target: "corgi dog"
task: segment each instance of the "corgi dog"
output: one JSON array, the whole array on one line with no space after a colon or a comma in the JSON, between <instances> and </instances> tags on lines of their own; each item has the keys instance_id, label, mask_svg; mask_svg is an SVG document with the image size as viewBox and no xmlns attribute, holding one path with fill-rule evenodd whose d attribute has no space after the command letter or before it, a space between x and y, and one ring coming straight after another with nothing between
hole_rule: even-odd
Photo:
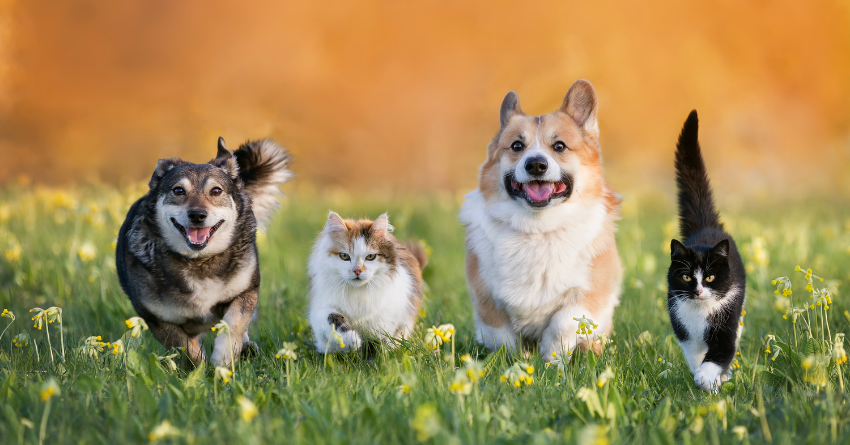
<instances>
[{"instance_id":1,"label":"corgi dog","mask_svg":"<svg viewBox=\"0 0 850 445\"><path fill-rule=\"evenodd\" d=\"M545 361L570 354L576 347L602 349L597 336L611 333L613 314L621 293L622 268L615 240L621 201L604 179L597 118L598 97L590 81L579 80L572 84L559 110L542 116L527 115L521 110L518 95L511 90L504 99L500 111L500 128L488 146L486 160L480 169L479 188L468 194L459 214L466 231L466 277L474 309L477 340L492 351L505 346L512 353L519 353L523 344L538 344L540 353Z\"/></svg>"}]
</instances>

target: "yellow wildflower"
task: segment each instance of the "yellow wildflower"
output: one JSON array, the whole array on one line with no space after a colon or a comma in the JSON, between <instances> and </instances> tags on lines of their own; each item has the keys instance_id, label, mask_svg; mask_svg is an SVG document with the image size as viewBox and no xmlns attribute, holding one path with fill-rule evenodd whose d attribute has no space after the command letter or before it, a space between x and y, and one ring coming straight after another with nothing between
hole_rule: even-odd
<instances>
[{"instance_id":1,"label":"yellow wildflower","mask_svg":"<svg viewBox=\"0 0 850 445\"><path fill-rule=\"evenodd\" d=\"M533 378L530 374L534 371L533 367L523 362L516 362L516 363L504 371L501 377L501 382L506 382L516 387L520 387L522 382L529 386L533 382Z\"/></svg>"},{"instance_id":2,"label":"yellow wildflower","mask_svg":"<svg viewBox=\"0 0 850 445\"><path fill-rule=\"evenodd\" d=\"M139 337L142 331L148 330L148 326L145 321L145 320L140 317L131 317L125 321L126 326L131 330L131 337Z\"/></svg>"},{"instance_id":3,"label":"yellow wildflower","mask_svg":"<svg viewBox=\"0 0 850 445\"><path fill-rule=\"evenodd\" d=\"M16 262L20 259L22 250L20 244L13 242L5 252L6 261L10 263Z\"/></svg>"},{"instance_id":4,"label":"yellow wildflower","mask_svg":"<svg viewBox=\"0 0 850 445\"><path fill-rule=\"evenodd\" d=\"M598 377L597 382L598 387L603 387L606 383L615 377L612 369L609 365Z\"/></svg>"},{"instance_id":5,"label":"yellow wildflower","mask_svg":"<svg viewBox=\"0 0 850 445\"><path fill-rule=\"evenodd\" d=\"M229 369L225 367L216 367L214 372L215 378L220 380L224 383L229 383L231 377L233 376L233 372Z\"/></svg>"},{"instance_id":6,"label":"yellow wildflower","mask_svg":"<svg viewBox=\"0 0 850 445\"><path fill-rule=\"evenodd\" d=\"M845 350L843 346L844 336L843 332L836 334L832 352L832 357L834 361L837 365L841 365L847 362L847 355Z\"/></svg>"},{"instance_id":7,"label":"yellow wildflower","mask_svg":"<svg viewBox=\"0 0 850 445\"><path fill-rule=\"evenodd\" d=\"M51 378L42 385L40 390L40 394L42 401L46 402L57 396L61 394L61 390L58 384L54 378Z\"/></svg>"},{"instance_id":8,"label":"yellow wildflower","mask_svg":"<svg viewBox=\"0 0 850 445\"><path fill-rule=\"evenodd\" d=\"M13 345L19 348L28 347L30 339L28 332L21 332L21 333L12 338Z\"/></svg>"},{"instance_id":9,"label":"yellow wildflower","mask_svg":"<svg viewBox=\"0 0 850 445\"><path fill-rule=\"evenodd\" d=\"M250 422L258 413L258 409L256 405L249 399L242 395L237 398L240 408L240 415L243 421Z\"/></svg>"},{"instance_id":10,"label":"yellow wildflower","mask_svg":"<svg viewBox=\"0 0 850 445\"><path fill-rule=\"evenodd\" d=\"M175 427L167 420L164 420L158 425L152 429L148 435L149 441L158 441L167 437L176 436L180 435L180 431Z\"/></svg>"},{"instance_id":11,"label":"yellow wildflower","mask_svg":"<svg viewBox=\"0 0 850 445\"><path fill-rule=\"evenodd\" d=\"M103 353L108 344L101 341L102 340L101 336L91 336L86 339L82 348L82 352L86 355L96 360L99 358L99 354Z\"/></svg>"},{"instance_id":12,"label":"yellow wildflower","mask_svg":"<svg viewBox=\"0 0 850 445\"><path fill-rule=\"evenodd\" d=\"M15 316L13 312L8 310L9 309L4 309L0 317L7 318L8 318L12 321L14 321L16 317Z\"/></svg>"},{"instance_id":13,"label":"yellow wildflower","mask_svg":"<svg viewBox=\"0 0 850 445\"><path fill-rule=\"evenodd\" d=\"M119 339L111 343L110 346L113 350L111 351L113 355L123 354L125 351L124 345L122 340Z\"/></svg>"},{"instance_id":14,"label":"yellow wildflower","mask_svg":"<svg viewBox=\"0 0 850 445\"><path fill-rule=\"evenodd\" d=\"M85 263L94 260L97 256L97 250L94 244L90 242L85 242L77 249L77 254L81 261Z\"/></svg>"},{"instance_id":15,"label":"yellow wildflower","mask_svg":"<svg viewBox=\"0 0 850 445\"><path fill-rule=\"evenodd\" d=\"M296 352L297 346L295 343L289 342L283 342L282 347L276 354L276 358L287 360L296 360L298 356Z\"/></svg>"}]
</instances>

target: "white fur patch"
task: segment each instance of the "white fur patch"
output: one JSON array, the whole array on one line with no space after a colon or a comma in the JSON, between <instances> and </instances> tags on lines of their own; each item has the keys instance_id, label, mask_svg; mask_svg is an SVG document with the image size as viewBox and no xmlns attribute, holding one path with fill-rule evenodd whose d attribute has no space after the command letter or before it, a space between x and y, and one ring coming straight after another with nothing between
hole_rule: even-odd
<instances>
[{"instance_id":1,"label":"white fur patch","mask_svg":"<svg viewBox=\"0 0 850 445\"><path fill-rule=\"evenodd\" d=\"M186 236L171 222L172 217L180 225L186 227L191 226L188 216L188 209L182 206L164 204L165 196L161 196L156 203L157 224L164 242L172 251L188 258L207 258L218 254L229 248L234 232L234 225L238 216L234 199L230 196L230 205L224 208L220 207L213 207L207 208L207 215L205 227L211 227L223 220L223 224L216 230L204 249L196 251L188 246Z\"/></svg>"},{"instance_id":2,"label":"white fur patch","mask_svg":"<svg viewBox=\"0 0 850 445\"><path fill-rule=\"evenodd\" d=\"M311 279L311 295L308 318L313 328L315 347L323 353L332 330L327 317L332 313L342 314L348 323L358 332L350 331L343 334L347 353L360 347L360 335L371 334L379 338L407 336L412 331L415 318L412 296L418 291L415 279L400 262L395 272L391 272L388 265L379 260L365 261L365 257L372 253L362 238L356 240L348 261L328 253L334 243L324 231L317 241L311 254L308 268ZM360 280L356 280L352 268L365 265ZM331 345L329 352L339 351Z\"/></svg>"},{"instance_id":3,"label":"white fur patch","mask_svg":"<svg viewBox=\"0 0 850 445\"><path fill-rule=\"evenodd\" d=\"M591 289L590 275L593 258L600 253L593 250L591 244L601 234L607 217L607 209L601 200L587 201L575 198L541 211L532 212L512 199L488 203L477 189L466 196L467 200L461 208L460 219L466 226L468 248L478 257L480 274L497 306L509 314L514 335L541 341L541 350L559 350L563 344L569 349L575 346L575 330L572 318L584 316L602 318L597 323L610 323L610 317L618 301L619 289L611 299L611 305L600 314L592 314L581 308L583 292ZM479 333L486 345L488 329L477 320Z\"/></svg>"},{"instance_id":4,"label":"white fur patch","mask_svg":"<svg viewBox=\"0 0 850 445\"><path fill-rule=\"evenodd\" d=\"M209 278L198 280L186 277L192 290L191 296L186 300L152 298L144 300L145 307L160 319L167 322L177 324L183 324L186 320L201 317L207 317L206 321L213 321L211 312L212 307L222 302L228 301L247 290L252 281L256 266L256 261L255 257L248 255L248 262L240 266L239 272L229 280L225 281L215 278Z\"/></svg>"},{"instance_id":5,"label":"white fur patch","mask_svg":"<svg viewBox=\"0 0 850 445\"><path fill-rule=\"evenodd\" d=\"M708 327L710 318L728 304L734 301L738 291L733 288L723 299L709 298L688 299L684 298L677 299L674 308L674 314L688 334L688 341L679 342L692 373L696 373L697 368L701 366L708 350L708 346L703 338ZM709 295L714 294L711 290Z\"/></svg>"},{"instance_id":6,"label":"white fur patch","mask_svg":"<svg viewBox=\"0 0 850 445\"><path fill-rule=\"evenodd\" d=\"M723 368L716 364L711 362L706 362L699 366L695 371L694 380L695 384L701 389L708 392L716 392L724 381L728 380L728 376L724 372Z\"/></svg>"}]
</instances>

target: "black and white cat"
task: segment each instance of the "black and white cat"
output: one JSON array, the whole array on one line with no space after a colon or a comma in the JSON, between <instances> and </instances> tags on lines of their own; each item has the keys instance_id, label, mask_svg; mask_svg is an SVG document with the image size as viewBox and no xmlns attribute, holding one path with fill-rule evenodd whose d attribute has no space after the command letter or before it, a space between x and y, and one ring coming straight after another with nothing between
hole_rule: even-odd
<instances>
[{"instance_id":1,"label":"black and white cat","mask_svg":"<svg viewBox=\"0 0 850 445\"><path fill-rule=\"evenodd\" d=\"M695 109L687 118L678 141L675 162L677 177L680 230L684 243L674 239L671 243L671 264L668 274L668 308L672 325L694 377L695 384L705 391L716 391L722 383L730 378L729 368L737 350L741 327L739 322L746 297L746 279L744 266L733 239L724 229L714 203L698 140L698 118Z\"/></svg>"}]
</instances>

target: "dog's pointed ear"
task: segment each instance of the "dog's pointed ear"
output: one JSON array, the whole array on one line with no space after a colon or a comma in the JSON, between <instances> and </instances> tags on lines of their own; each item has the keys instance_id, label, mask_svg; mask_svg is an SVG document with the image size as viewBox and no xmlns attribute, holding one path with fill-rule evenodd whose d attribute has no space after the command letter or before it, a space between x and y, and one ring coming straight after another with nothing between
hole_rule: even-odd
<instances>
[{"instance_id":1,"label":"dog's pointed ear","mask_svg":"<svg viewBox=\"0 0 850 445\"><path fill-rule=\"evenodd\" d=\"M500 111L500 121L501 129L504 129L512 117L516 115L524 115L520 107L519 97L515 91L509 91L503 100Z\"/></svg>"},{"instance_id":2,"label":"dog's pointed ear","mask_svg":"<svg viewBox=\"0 0 850 445\"><path fill-rule=\"evenodd\" d=\"M149 182L149 189L153 190L157 188L161 180L165 175L169 171L175 167L183 163L182 159L178 158L170 158L166 159L162 159L158 160L157 165L153 174Z\"/></svg>"},{"instance_id":3,"label":"dog's pointed ear","mask_svg":"<svg viewBox=\"0 0 850 445\"><path fill-rule=\"evenodd\" d=\"M346 231L347 227L344 222L342 218L335 211L329 211L328 218L324 228L325 231L330 233L342 231Z\"/></svg>"},{"instance_id":4,"label":"dog's pointed ear","mask_svg":"<svg viewBox=\"0 0 850 445\"><path fill-rule=\"evenodd\" d=\"M565 97L560 110L571 117L577 124L587 132L598 135L599 132L597 119L598 105L598 98L595 89L589 81L582 79L575 82L570 88Z\"/></svg>"},{"instance_id":5,"label":"dog's pointed ear","mask_svg":"<svg viewBox=\"0 0 850 445\"><path fill-rule=\"evenodd\" d=\"M219 137L218 142L217 154L215 158L209 162L209 164L223 169L228 172L228 173L232 179L236 179L239 173L239 169L237 161L232 152L226 148L225 142L223 137Z\"/></svg>"},{"instance_id":6,"label":"dog's pointed ear","mask_svg":"<svg viewBox=\"0 0 850 445\"><path fill-rule=\"evenodd\" d=\"M671 241L670 251L671 249L671 258L675 258L675 257L684 255L686 251L685 247L682 243L675 239Z\"/></svg>"},{"instance_id":7,"label":"dog's pointed ear","mask_svg":"<svg viewBox=\"0 0 850 445\"><path fill-rule=\"evenodd\" d=\"M377 218L372 224L370 231L375 235L384 236L394 231L394 227L389 224L388 218L388 214L384 213Z\"/></svg>"}]
</instances>

